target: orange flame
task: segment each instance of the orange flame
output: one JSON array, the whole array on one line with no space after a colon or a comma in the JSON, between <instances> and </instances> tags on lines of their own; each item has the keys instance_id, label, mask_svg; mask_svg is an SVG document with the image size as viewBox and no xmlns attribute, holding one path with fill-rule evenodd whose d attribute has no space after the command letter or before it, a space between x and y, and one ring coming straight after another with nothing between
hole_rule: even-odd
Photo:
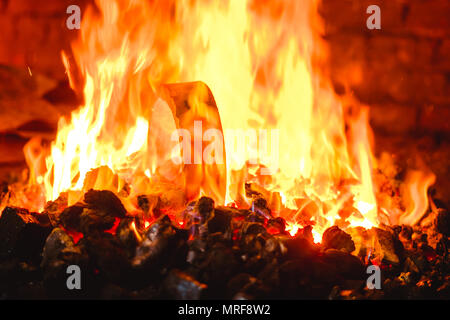
<instances>
[{"instance_id":1,"label":"orange flame","mask_svg":"<svg viewBox=\"0 0 450 320\"><path fill-rule=\"evenodd\" d=\"M160 95L160 85L169 82L203 81L211 88L218 106L225 139L227 167L227 195L224 203L250 202L245 198L243 183L252 182L266 190L271 197L275 213L287 217L289 233L295 234L299 227L299 217L305 215L314 226L313 235L318 243L325 228L345 219L349 226L378 226L378 211L372 174L375 163L371 150L371 134L368 122L368 112L364 108L353 117L345 117L344 102L335 95L320 68L326 49L319 41L319 33L322 28L317 12L318 1L260 1L253 0L207 1L155 1L97 0L100 15L92 7L86 12L82 24L80 39L73 46L73 53L84 80L84 105L73 113L70 121L61 118L57 137L46 160L46 171L35 169L35 176L43 180L47 200L55 200L62 191L82 190L89 171L106 166L124 182L115 184L97 183L95 187L112 189L117 193L125 182L131 186L132 195L146 192L162 167L171 171L172 182L177 184L181 166L169 161L181 155L174 155L170 137L178 125L173 117L173 111ZM421 201L421 205L415 207L404 221L413 224L426 202ZM412 198L422 198L431 180L417 188ZM264 178L259 170L264 166L271 174ZM76 88L75 76L70 75L71 85ZM37 157L32 158L32 167L37 167ZM68 57L63 57L68 70Z\"/></svg>"}]
</instances>

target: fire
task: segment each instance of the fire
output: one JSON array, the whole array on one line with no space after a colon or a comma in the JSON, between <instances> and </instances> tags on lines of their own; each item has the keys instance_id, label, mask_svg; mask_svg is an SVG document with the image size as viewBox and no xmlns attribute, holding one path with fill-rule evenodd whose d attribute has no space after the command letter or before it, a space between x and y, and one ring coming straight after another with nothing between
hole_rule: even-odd
<instances>
[{"instance_id":1,"label":"fire","mask_svg":"<svg viewBox=\"0 0 450 320\"><path fill-rule=\"evenodd\" d=\"M208 1L153 1L97 0L98 11L91 7L84 15L80 38L73 46L76 69L67 56L62 55L73 88L83 88L84 104L67 119L61 119L56 136L42 166L42 156L28 155L33 183L42 186L47 201L56 199L62 191L72 191L72 204L90 187L120 192L125 185L130 186L130 198L151 189L153 183L166 180L185 188L182 166L172 159L181 159L170 136L179 125L173 118L174 111L164 98L162 87L165 83L201 81L207 84L213 93L218 107L223 131L242 130L249 133L245 150L236 151L236 143L243 139L241 135L225 136L227 190L225 199L214 199L220 203L250 204L244 193L244 183L253 183L265 191L273 211L287 219L289 233L294 236L302 225L312 223L315 242L320 242L322 232L331 225L374 227L379 224L379 208L376 197L378 191L372 175L377 165L372 152L372 139L368 119L368 109L363 107L349 116L343 100L335 95L322 68L326 50L319 40L321 25L317 12L318 1L259 1L254 0ZM431 180L412 191L412 197L421 204L410 210L423 212L423 197ZM268 132L275 134L268 144L269 151L261 155L262 136L251 132ZM261 175L261 167L267 169L270 175ZM102 168L93 179L90 172ZM414 223L415 218L404 221Z\"/></svg>"}]
</instances>

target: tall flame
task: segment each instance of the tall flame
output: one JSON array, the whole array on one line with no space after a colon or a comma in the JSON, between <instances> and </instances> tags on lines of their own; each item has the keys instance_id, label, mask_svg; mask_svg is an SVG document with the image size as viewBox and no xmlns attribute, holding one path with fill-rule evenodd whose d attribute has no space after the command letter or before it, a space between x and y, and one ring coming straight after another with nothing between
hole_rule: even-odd
<instances>
[{"instance_id":1,"label":"tall flame","mask_svg":"<svg viewBox=\"0 0 450 320\"><path fill-rule=\"evenodd\" d=\"M156 35L162 21L150 24L148 18L153 10L147 2L99 1L98 5L101 10L101 18L92 7L85 14L80 38L73 46L74 57L84 80L84 106L73 113L70 122L60 120L57 138L51 148L51 154L46 160L45 186L47 199L56 199L61 192L71 189L81 189L88 171L105 165L129 182L133 182L129 177L142 175L146 172L153 172L158 163L158 151L165 147L158 141L152 140L148 135L153 111L157 109L158 121L163 121L164 126L159 126L159 139L162 135L170 146L170 132L176 128L172 119L163 116L169 108L157 95L153 86L158 80L153 78L158 66L155 62L160 34ZM167 135L161 132L166 127ZM158 130L153 126L153 131Z\"/></svg>"},{"instance_id":2,"label":"tall flame","mask_svg":"<svg viewBox=\"0 0 450 320\"><path fill-rule=\"evenodd\" d=\"M215 1L172 1L96 0L97 9L91 8L86 12L82 24L80 39L73 46L73 54L83 82L84 105L72 114L70 121L60 120L57 137L46 160L46 171L43 176L47 201L54 199L63 191L83 189L88 171L105 166L136 189L135 193L142 192L142 179L151 181L157 173L157 169L170 158L167 153L170 135L177 125L170 117L170 108L160 96L159 85L170 82L203 81L211 88L218 106L224 132L235 130L249 133L246 149L237 151L236 144L244 138L239 134L225 136L227 163L227 203L243 197L243 182L254 182L280 200L273 211L288 218L289 230L297 230L297 216L307 211L314 225L316 242L325 228L345 218L354 226L359 225L369 228L378 224L378 209L375 196L377 191L372 178L375 160L371 152L371 135L366 108L347 117L343 101L336 97L321 69L325 49L319 40L321 25L317 12L318 0L300 1L295 0L275 1L245 0ZM262 142L251 133L264 131L277 136L270 144L272 148L264 157L258 149ZM255 158L258 165L268 168L272 174L265 180L247 163ZM73 87L79 87L68 58L63 56ZM182 169L174 163L173 172L177 173ZM123 185L119 183L110 188L118 190ZM350 202L352 211L344 213Z\"/></svg>"}]
</instances>

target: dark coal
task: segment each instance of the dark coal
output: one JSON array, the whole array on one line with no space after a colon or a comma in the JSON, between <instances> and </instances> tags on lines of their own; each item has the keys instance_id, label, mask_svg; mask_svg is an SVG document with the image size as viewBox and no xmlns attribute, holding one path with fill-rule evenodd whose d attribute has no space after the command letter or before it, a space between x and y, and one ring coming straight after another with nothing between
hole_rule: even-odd
<instances>
[{"instance_id":1,"label":"dark coal","mask_svg":"<svg viewBox=\"0 0 450 320\"><path fill-rule=\"evenodd\" d=\"M267 232L266 229L262 223L254 222L247 222L242 225L242 234L247 235L251 235L249 234L256 235L261 233L265 233Z\"/></svg>"},{"instance_id":2,"label":"dark coal","mask_svg":"<svg viewBox=\"0 0 450 320\"><path fill-rule=\"evenodd\" d=\"M401 225L401 231L399 235L399 238L402 239L407 240L405 241L411 240L412 234L413 234L413 230L412 227L403 225L402 227Z\"/></svg>"},{"instance_id":3,"label":"dark coal","mask_svg":"<svg viewBox=\"0 0 450 320\"><path fill-rule=\"evenodd\" d=\"M68 230L76 231L81 232L81 215L85 207L83 204L79 203L75 204L75 205L68 207L62 211L62 212L59 216L59 222L62 226Z\"/></svg>"},{"instance_id":4,"label":"dark coal","mask_svg":"<svg viewBox=\"0 0 450 320\"><path fill-rule=\"evenodd\" d=\"M62 192L56 200L47 202L44 209L43 214L47 215L50 221L52 226L56 227L59 223L59 217L63 210L67 208L68 204L68 196L66 192Z\"/></svg>"},{"instance_id":5,"label":"dark coal","mask_svg":"<svg viewBox=\"0 0 450 320\"><path fill-rule=\"evenodd\" d=\"M258 214L264 218L265 219L272 219L273 217L270 208L269 208L266 200L262 197L257 197L252 201L251 211Z\"/></svg>"},{"instance_id":6,"label":"dark coal","mask_svg":"<svg viewBox=\"0 0 450 320\"><path fill-rule=\"evenodd\" d=\"M217 243L207 249L205 261L202 264L201 268L202 270L199 281L208 284L211 289L220 297L223 297L224 292L221 289L225 287L228 280L238 269L239 263L235 253L231 248L221 243Z\"/></svg>"},{"instance_id":7,"label":"dark coal","mask_svg":"<svg viewBox=\"0 0 450 320\"><path fill-rule=\"evenodd\" d=\"M265 223L266 219L265 217L255 212L249 212L249 214L245 216L245 221L251 222L255 222L263 224Z\"/></svg>"},{"instance_id":8,"label":"dark coal","mask_svg":"<svg viewBox=\"0 0 450 320\"><path fill-rule=\"evenodd\" d=\"M286 223L284 219L280 217L279 217L272 219L268 220L267 225L267 229L271 228L275 230L277 231L275 232L280 234L285 232L286 227Z\"/></svg>"},{"instance_id":9,"label":"dark coal","mask_svg":"<svg viewBox=\"0 0 450 320\"><path fill-rule=\"evenodd\" d=\"M114 217L121 218L125 217L126 211L122 203L118 197L112 192L108 190L102 190L100 191L92 189L85 193L84 197L84 201L90 209L97 211L103 211L106 215Z\"/></svg>"},{"instance_id":10,"label":"dark coal","mask_svg":"<svg viewBox=\"0 0 450 320\"><path fill-rule=\"evenodd\" d=\"M130 258L134 257L135 249L139 243L134 230L132 230L131 225L134 221L135 224L135 219L131 218L126 218L121 220L116 230L116 236L119 241L124 249L127 253L128 257Z\"/></svg>"},{"instance_id":11,"label":"dark coal","mask_svg":"<svg viewBox=\"0 0 450 320\"><path fill-rule=\"evenodd\" d=\"M43 281L47 297L53 299L84 299L98 297L101 287L101 281L96 275L94 269L89 266L89 258L86 253L73 251L63 251L58 259L51 260L44 266L43 271L44 274ZM74 265L79 267L81 271L81 290L69 290L67 286L68 272L67 274L68 267Z\"/></svg>"},{"instance_id":12,"label":"dark coal","mask_svg":"<svg viewBox=\"0 0 450 320\"><path fill-rule=\"evenodd\" d=\"M206 222L207 221L212 217L214 208L214 200L210 198L206 197L202 197L197 201L196 206L196 210L200 216L202 222Z\"/></svg>"},{"instance_id":13,"label":"dark coal","mask_svg":"<svg viewBox=\"0 0 450 320\"><path fill-rule=\"evenodd\" d=\"M147 231L142 242L137 246L135 256L133 259L132 263L135 268L144 269L150 272L159 272L163 267L176 266L181 263L185 263L188 248L187 245L187 240L189 236L189 232L186 230L182 230L175 227L172 223L169 217L166 215L153 222Z\"/></svg>"},{"instance_id":14,"label":"dark coal","mask_svg":"<svg viewBox=\"0 0 450 320\"><path fill-rule=\"evenodd\" d=\"M6 207L3 211L0 220L0 260L2 260L12 256L21 232L26 224L21 215L28 215L28 211L23 209L16 208L10 207Z\"/></svg>"},{"instance_id":15,"label":"dark coal","mask_svg":"<svg viewBox=\"0 0 450 320\"><path fill-rule=\"evenodd\" d=\"M438 214L436 220L436 227L438 231L447 237L450 237L450 215L448 211L444 209L438 209Z\"/></svg>"},{"instance_id":16,"label":"dark coal","mask_svg":"<svg viewBox=\"0 0 450 320\"><path fill-rule=\"evenodd\" d=\"M329 248L333 249L344 250L349 253L355 251L355 246L351 236L343 231L337 226L334 226L327 229L323 234L322 243L325 248Z\"/></svg>"},{"instance_id":17,"label":"dark coal","mask_svg":"<svg viewBox=\"0 0 450 320\"><path fill-rule=\"evenodd\" d=\"M131 265L126 252L121 244L116 237L108 233L98 233L98 234L86 236L78 243L84 247L89 257L91 266L95 269L97 274L105 280L111 283L113 283L125 285L127 279L126 275L131 271Z\"/></svg>"},{"instance_id":18,"label":"dark coal","mask_svg":"<svg viewBox=\"0 0 450 320\"><path fill-rule=\"evenodd\" d=\"M159 216L147 229L144 223L149 218L155 218L154 204L147 195L137 199L141 210L134 216L127 216L119 199L108 192L91 190L86 194L85 201L63 209L63 202L50 204L42 215L15 208L5 208L0 222L0 298L24 297L128 299L340 299L413 299L428 298L449 299L448 239L444 234L448 216L441 210L428 215L428 220L414 227L395 226L362 230L357 228L349 229L352 235L363 237L365 241L358 252L353 254L355 245L350 235L337 227L330 227L324 234L321 244L314 244L311 225L300 229L294 238L286 232L286 222L281 218L273 218L261 193L253 193L253 206L248 209L215 206L211 198L204 197L191 203L177 214L182 217L184 230L173 223L168 215ZM382 290L368 290L365 285L367 264L378 263L382 271ZM81 268L82 290L67 290L67 268L74 264ZM77 231L84 235L76 244L72 238ZM51 231L50 223L57 226Z\"/></svg>"},{"instance_id":19,"label":"dark coal","mask_svg":"<svg viewBox=\"0 0 450 320\"><path fill-rule=\"evenodd\" d=\"M75 251L79 252L79 249L75 249L75 246L73 240L63 229L59 228L54 228L47 238L44 245L42 253L42 262L41 264L44 268L50 261L58 259L61 252L66 251Z\"/></svg>"},{"instance_id":20,"label":"dark coal","mask_svg":"<svg viewBox=\"0 0 450 320\"><path fill-rule=\"evenodd\" d=\"M376 241L376 250L375 254L380 257L382 257L385 262L392 264L399 264L402 257L403 251L403 246L400 240L392 232L378 228L372 228L373 232L375 233Z\"/></svg>"},{"instance_id":21,"label":"dark coal","mask_svg":"<svg viewBox=\"0 0 450 320\"><path fill-rule=\"evenodd\" d=\"M200 282L196 280L191 276L179 270L174 269L170 271L163 284L165 293L169 299L186 300L197 300L202 298L202 294L206 291L207 285Z\"/></svg>"},{"instance_id":22,"label":"dark coal","mask_svg":"<svg viewBox=\"0 0 450 320\"><path fill-rule=\"evenodd\" d=\"M214 211L214 215L207 223L208 228L208 232L213 233L219 232L224 233L231 232L231 223L232 215L228 212L219 209L215 209Z\"/></svg>"},{"instance_id":23,"label":"dark coal","mask_svg":"<svg viewBox=\"0 0 450 320\"><path fill-rule=\"evenodd\" d=\"M362 279L365 275L365 270L364 265L360 259L346 252L334 249L329 249L325 251L324 258L324 262L328 263L327 270L336 270L339 274L348 279Z\"/></svg>"},{"instance_id":24,"label":"dark coal","mask_svg":"<svg viewBox=\"0 0 450 320\"><path fill-rule=\"evenodd\" d=\"M18 236L17 241L14 248L15 252L15 256L21 260L35 265L39 265L42 258L41 254L46 240L48 236L52 230L52 228L35 223L27 223L21 230Z\"/></svg>"},{"instance_id":25,"label":"dark coal","mask_svg":"<svg viewBox=\"0 0 450 320\"><path fill-rule=\"evenodd\" d=\"M114 216L106 215L108 214L104 211L88 208L84 208L80 216L80 226L79 231L86 235L98 232L99 231L103 231L111 229L114 226L116 219Z\"/></svg>"},{"instance_id":26,"label":"dark coal","mask_svg":"<svg viewBox=\"0 0 450 320\"><path fill-rule=\"evenodd\" d=\"M55 228L47 238L44 246L41 267L43 274L43 283L47 297L54 299L81 299L97 297L101 286L100 280L90 262L90 258L84 247L79 244L75 245L71 237L63 230L59 228ZM69 290L67 286L67 280L69 276L68 268L73 265L80 267L81 273L81 290Z\"/></svg>"},{"instance_id":27,"label":"dark coal","mask_svg":"<svg viewBox=\"0 0 450 320\"><path fill-rule=\"evenodd\" d=\"M287 251L285 256L289 259L306 259L311 258L318 255L319 251L319 248L313 244L307 239L300 237L293 238L289 236L279 236L278 238Z\"/></svg>"}]
</instances>

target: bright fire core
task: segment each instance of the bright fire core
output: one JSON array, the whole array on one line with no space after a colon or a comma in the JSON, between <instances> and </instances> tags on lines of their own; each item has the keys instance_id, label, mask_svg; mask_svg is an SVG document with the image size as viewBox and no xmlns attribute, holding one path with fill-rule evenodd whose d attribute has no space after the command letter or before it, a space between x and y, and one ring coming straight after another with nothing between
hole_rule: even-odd
<instances>
[{"instance_id":1,"label":"bright fire core","mask_svg":"<svg viewBox=\"0 0 450 320\"><path fill-rule=\"evenodd\" d=\"M84 13L79 39L72 45L73 60L62 54L73 89L82 88L84 103L67 119L60 119L57 136L50 148L37 153L26 152L30 170L30 183L41 187L46 199L28 206L41 211L46 201L57 199L62 192L69 192L69 204L78 201L89 188L112 190L118 194L130 212L135 210L135 197L140 194L149 194L167 175L177 188L190 181L179 182L176 178L182 176L183 167L170 160L174 155L170 137L177 124L167 112L168 106L161 97L160 89L163 84L202 81L210 87L216 101L223 130L279 130L278 147L270 157L259 157L254 141L243 151L235 152L235 141L225 139L226 161L226 195L207 194L219 204L232 204L248 207L252 200L245 197L244 183L250 183L265 196L273 213L286 219L290 233L294 235L300 227L310 224L316 241L320 241L322 232L331 225L372 227L384 223L414 223L423 215L427 206L426 189L434 180L432 175L416 174L410 181L409 201L404 210L378 201L378 189L373 176L377 164L372 152L371 130L368 124L368 108L363 106L349 112L344 99L334 94L323 68L327 50L320 40L321 24L318 13L318 1L268 1L254 0L208 1L167 1L99 0ZM258 168L248 165L248 160L257 158L258 166L271 169L271 176L258 175ZM126 184L130 191L124 195L121 191ZM383 220L381 213L390 217Z\"/></svg>"}]
</instances>

